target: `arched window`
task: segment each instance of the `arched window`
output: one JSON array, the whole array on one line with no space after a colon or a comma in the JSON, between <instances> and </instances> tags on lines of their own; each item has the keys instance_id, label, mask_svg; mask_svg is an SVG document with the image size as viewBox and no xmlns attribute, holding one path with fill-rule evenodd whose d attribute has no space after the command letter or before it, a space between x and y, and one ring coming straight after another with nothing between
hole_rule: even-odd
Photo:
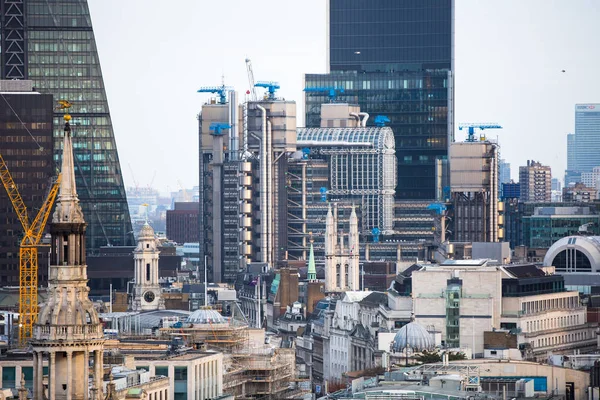
<instances>
[{"instance_id":1,"label":"arched window","mask_svg":"<svg viewBox=\"0 0 600 400\"><path fill-rule=\"evenodd\" d=\"M591 272L591 264L587 256L582 252L578 250L574 249L565 249L556 255L551 265L555 266L557 271L584 272Z\"/></svg>"}]
</instances>

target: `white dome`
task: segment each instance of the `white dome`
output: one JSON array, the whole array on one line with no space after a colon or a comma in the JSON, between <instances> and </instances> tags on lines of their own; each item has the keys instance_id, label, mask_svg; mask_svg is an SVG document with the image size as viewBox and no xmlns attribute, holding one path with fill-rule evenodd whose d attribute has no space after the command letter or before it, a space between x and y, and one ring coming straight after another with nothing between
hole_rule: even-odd
<instances>
[{"instance_id":1,"label":"white dome","mask_svg":"<svg viewBox=\"0 0 600 400\"><path fill-rule=\"evenodd\" d=\"M557 272L600 272L600 236L569 236L556 241L548 250L544 258L543 266L555 266ZM576 256L583 255L586 259Z\"/></svg>"},{"instance_id":2,"label":"white dome","mask_svg":"<svg viewBox=\"0 0 600 400\"><path fill-rule=\"evenodd\" d=\"M392 350L395 352L400 352L407 348L417 351L433 349L435 346L434 341L430 333L422 326L415 322L410 322L410 323L401 328L396 334L392 343Z\"/></svg>"},{"instance_id":3,"label":"white dome","mask_svg":"<svg viewBox=\"0 0 600 400\"><path fill-rule=\"evenodd\" d=\"M227 323L227 319L222 316L218 311L211 309L200 309L195 311L187 318L187 322L193 324L214 324Z\"/></svg>"},{"instance_id":4,"label":"white dome","mask_svg":"<svg viewBox=\"0 0 600 400\"><path fill-rule=\"evenodd\" d=\"M155 233L152 227L146 222L141 229L138 238L138 240L146 239L155 239Z\"/></svg>"}]
</instances>

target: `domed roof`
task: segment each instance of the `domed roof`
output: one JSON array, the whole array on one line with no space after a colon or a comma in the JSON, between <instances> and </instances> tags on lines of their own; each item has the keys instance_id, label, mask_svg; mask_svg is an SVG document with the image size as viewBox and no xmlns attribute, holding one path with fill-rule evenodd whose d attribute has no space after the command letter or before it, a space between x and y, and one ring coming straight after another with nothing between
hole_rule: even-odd
<instances>
[{"instance_id":1,"label":"domed roof","mask_svg":"<svg viewBox=\"0 0 600 400\"><path fill-rule=\"evenodd\" d=\"M395 352L400 352L407 348L417 351L433 349L435 346L434 341L431 335L424 327L413 321L401 328L396 334L392 343L392 350Z\"/></svg>"},{"instance_id":2,"label":"domed roof","mask_svg":"<svg viewBox=\"0 0 600 400\"><path fill-rule=\"evenodd\" d=\"M198 324L207 324L211 323L212 324L227 323L227 319L222 316L218 311L211 309L200 309L193 312L187 319L187 323Z\"/></svg>"},{"instance_id":3,"label":"domed roof","mask_svg":"<svg viewBox=\"0 0 600 400\"><path fill-rule=\"evenodd\" d=\"M546 253L543 263L544 266L555 266L558 272L600 272L600 236L569 236L560 239L551 246ZM574 257L564 257L561 263L557 257L567 249L579 251L586 257L589 262L586 269L583 264Z\"/></svg>"},{"instance_id":4,"label":"domed roof","mask_svg":"<svg viewBox=\"0 0 600 400\"><path fill-rule=\"evenodd\" d=\"M155 239L155 234L153 228L146 222L141 229L138 238L140 239L138 240L147 239Z\"/></svg>"}]
</instances>

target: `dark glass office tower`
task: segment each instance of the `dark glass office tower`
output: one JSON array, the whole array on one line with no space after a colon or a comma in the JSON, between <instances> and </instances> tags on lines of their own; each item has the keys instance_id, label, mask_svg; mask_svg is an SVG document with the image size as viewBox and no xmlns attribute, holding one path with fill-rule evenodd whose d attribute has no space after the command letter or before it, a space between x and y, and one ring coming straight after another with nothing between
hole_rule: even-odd
<instances>
[{"instance_id":1,"label":"dark glass office tower","mask_svg":"<svg viewBox=\"0 0 600 400\"><path fill-rule=\"evenodd\" d=\"M52 96L31 92L31 85L23 81L24 85L20 87L12 81L0 81L0 144L0 151L26 207L30 223L32 223L46 198L52 178L56 176L56 169L54 165L52 152L53 142L52 118L54 105ZM19 286L19 253L20 243L24 235L23 227L4 187L0 182L0 286ZM38 252L39 269L38 284L43 285L47 284L48 268L40 268L48 264L48 248L41 247ZM14 87L9 90L5 88L7 84Z\"/></svg>"},{"instance_id":2,"label":"dark glass office tower","mask_svg":"<svg viewBox=\"0 0 600 400\"><path fill-rule=\"evenodd\" d=\"M121 171L89 10L86 0L0 0L1 24L1 59L0 74L3 79L29 79L33 81L35 89L43 93L53 94L55 101L62 99L71 101L74 105L69 111L72 116L76 177L79 196L88 226L86 248L92 253L102 246L133 245L133 236ZM56 111L54 118L54 137L62 137L62 112ZM60 166L61 140L55 140L54 159Z\"/></svg>"},{"instance_id":3,"label":"dark glass office tower","mask_svg":"<svg viewBox=\"0 0 600 400\"><path fill-rule=\"evenodd\" d=\"M396 188L396 197L403 200L434 199L436 194L435 160L447 158L449 142L453 141L453 79L452 75L453 53L453 0L328 0L328 51L330 72L326 74L306 74L305 87L330 87L343 88L345 92L338 95L336 101L359 104L362 111L371 114L367 125L372 125L375 115L386 115L395 134L398 165L398 184ZM319 127L320 104L328 101L327 93L306 92L306 127Z\"/></svg>"}]
</instances>

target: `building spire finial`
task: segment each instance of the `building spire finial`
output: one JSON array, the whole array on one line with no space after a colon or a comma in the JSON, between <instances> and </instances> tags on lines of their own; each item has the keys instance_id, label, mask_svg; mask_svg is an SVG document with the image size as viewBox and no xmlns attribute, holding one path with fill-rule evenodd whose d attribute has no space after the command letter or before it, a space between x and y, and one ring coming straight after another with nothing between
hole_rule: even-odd
<instances>
[{"instance_id":1,"label":"building spire finial","mask_svg":"<svg viewBox=\"0 0 600 400\"><path fill-rule=\"evenodd\" d=\"M59 223L63 222L72 223L84 223L83 214L80 207L76 189L74 162L71 128L69 123L70 115L65 114L65 119L61 173L61 181L57 200L57 204L55 212L53 216L53 223Z\"/></svg>"}]
</instances>

